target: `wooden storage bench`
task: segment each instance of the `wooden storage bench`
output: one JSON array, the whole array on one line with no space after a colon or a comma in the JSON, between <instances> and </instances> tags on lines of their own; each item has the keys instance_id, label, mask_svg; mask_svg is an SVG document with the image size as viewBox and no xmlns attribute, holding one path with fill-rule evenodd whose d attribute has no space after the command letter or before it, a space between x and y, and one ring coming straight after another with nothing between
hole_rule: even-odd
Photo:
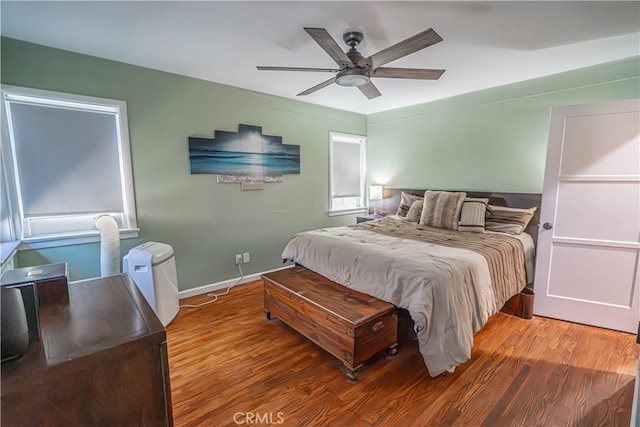
<instances>
[{"instance_id":1,"label":"wooden storage bench","mask_svg":"<svg viewBox=\"0 0 640 427\"><path fill-rule=\"evenodd\" d=\"M365 361L380 351L387 350L389 354L395 354L397 343L397 326L398 320L395 306L367 295L339 285L308 269L298 266L262 275L264 286L264 308L267 319L275 316L341 361L346 369L345 373L351 379L356 379L355 373Z\"/></svg>"}]
</instances>

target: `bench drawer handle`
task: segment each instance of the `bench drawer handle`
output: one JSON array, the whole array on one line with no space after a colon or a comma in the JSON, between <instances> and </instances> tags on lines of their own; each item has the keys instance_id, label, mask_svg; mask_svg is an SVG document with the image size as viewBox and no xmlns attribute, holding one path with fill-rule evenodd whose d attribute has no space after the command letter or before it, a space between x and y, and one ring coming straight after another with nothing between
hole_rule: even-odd
<instances>
[{"instance_id":1,"label":"bench drawer handle","mask_svg":"<svg viewBox=\"0 0 640 427\"><path fill-rule=\"evenodd\" d=\"M380 329L384 328L384 323L381 321L377 321L372 327L371 331L374 333Z\"/></svg>"}]
</instances>

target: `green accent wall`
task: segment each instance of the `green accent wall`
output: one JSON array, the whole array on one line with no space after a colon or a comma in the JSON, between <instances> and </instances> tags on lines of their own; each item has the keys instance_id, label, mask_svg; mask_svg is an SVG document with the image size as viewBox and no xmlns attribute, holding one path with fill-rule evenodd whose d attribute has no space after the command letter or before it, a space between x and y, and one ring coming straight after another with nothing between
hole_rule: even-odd
<instances>
[{"instance_id":1,"label":"green accent wall","mask_svg":"<svg viewBox=\"0 0 640 427\"><path fill-rule=\"evenodd\" d=\"M640 98L640 56L623 60L462 95L434 102L368 115L368 134L368 180L370 184L376 183L405 188L461 189L483 191L524 192L538 193L542 191L551 106L589 103L630 98Z\"/></svg>"},{"instance_id":2,"label":"green accent wall","mask_svg":"<svg viewBox=\"0 0 640 427\"><path fill-rule=\"evenodd\" d=\"M246 275L282 267L281 253L288 239L297 232L322 227L355 224L355 215L328 217L328 139L330 131L366 134L366 115L327 108L187 77L55 49L2 37L1 54L1 82L5 84L122 100L127 104L139 238L121 240L121 255L125 255L132 247L147 241L164 242L174 247L180 291L239 277L234 260L235 253L251 252L251 262L242 266ZM241 191L239 184L216 184L216 175L190 175L187 137L193 135L213 137L213 130L237 131L239 123L262 126L264 134L282 136L283 143L301 145L301 175L284 175L284 183L266 184L263 191ZM36 250L20 251L17 256L19 267L64 261L68 263L71 281L99 276L99 243Z\"/></svg>"}]
</instances>

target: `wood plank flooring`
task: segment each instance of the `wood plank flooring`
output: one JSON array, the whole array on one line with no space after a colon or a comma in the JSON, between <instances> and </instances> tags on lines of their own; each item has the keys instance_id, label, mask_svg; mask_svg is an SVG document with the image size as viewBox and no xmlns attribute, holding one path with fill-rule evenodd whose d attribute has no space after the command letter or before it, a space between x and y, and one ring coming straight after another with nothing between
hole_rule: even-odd
<instances>
[{"instance_id":1,"label":"wood plank flooring","mask_svg":"<svg viewBox=\"0 0 640 427\"><path fill-rule=\"evenodd\" d=\"M398 355L392 356L380 355L364 366L357 382L346 380L335 359L277 319L268 320L264 317L262 281L235 287L216 302L196 309L181 308L177 317L167 328L174 420L176 426L235 426L240 425L333 426L628 426L640 346L633 335L539 317L528 320L497 313L476 336L471 359L451 374L429 377L416 343L408 336L400 342ZM204 295L181 301L195 305L208 299Z\"/></svg>"}]
</instances>

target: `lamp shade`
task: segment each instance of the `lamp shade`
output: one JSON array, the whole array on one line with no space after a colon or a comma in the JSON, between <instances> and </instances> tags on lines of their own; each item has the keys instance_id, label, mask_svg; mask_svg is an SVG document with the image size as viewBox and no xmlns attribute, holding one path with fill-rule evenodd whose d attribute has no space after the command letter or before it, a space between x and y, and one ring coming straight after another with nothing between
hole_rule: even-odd
<instances>
[{"instance_id":1,"label":"lamp shade","mask_svg":"<svg viewBox=\"0 0 640 427\"><path fill-rule=\"evenodd\" d=\"M379 185L369 186L369 196L370 200L382 200L383 198L383 187Z\"/></svg>"}]
</instances>

